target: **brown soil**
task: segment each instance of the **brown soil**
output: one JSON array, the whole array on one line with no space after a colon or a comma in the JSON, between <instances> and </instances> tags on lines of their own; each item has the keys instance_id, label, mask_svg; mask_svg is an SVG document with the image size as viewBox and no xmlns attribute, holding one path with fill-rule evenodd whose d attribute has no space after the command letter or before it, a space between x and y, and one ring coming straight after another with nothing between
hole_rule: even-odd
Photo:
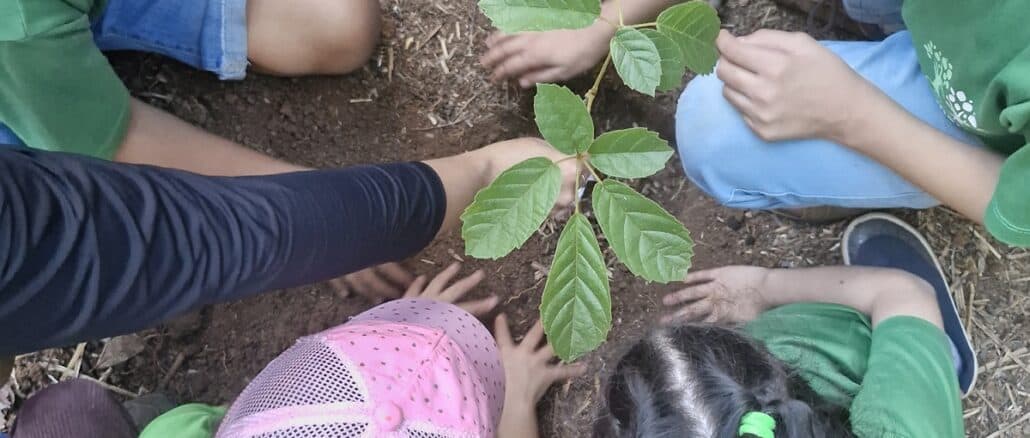
<instances>
[{"instance_id":1,"label":"brown soil","mask_svg":"<svg viewBox=\"0 0 1030 438\"><path fill-rule=\"evenodd\" d=\"M153 55L114 54L113 63L134 94L212 132L289 161L317 167L422 159L454 154L500 140L534 134L528 93L487 83L476 61L489 28L471 0L436 2L383 0L386 28L382 50L363 71L344 77L281 79L252 74L243 82L219 82L212 76ZM148 350L111 371L105 381L133 392L154 391L168 375L167 391L182 401L228 403L265 364L299 337L343 322L370 306L360 298L338 298L325 286L319 285L272 293L208 308L146 333ZM901 214L927 233L947 266L964 315L972 310L973 334L984 369L978 390L965 401L970 436L986 436L1023 417L1030 397L1026 350L1030 256L978 238L986 233L942 209ZM685 179L675 157L661 175L638 183L641 190L665 206L689 227L697 243L695 268L735 264L788 267L840 263L837 243L842 225L808 226L784 221L770 214L738 211L719 207ZM661 311L657 297L677 287L648 284L629 275L621 265L612 264L615 274L612 286L614 326L607 344L583 359L592 370L588 375L551 390L540 407L543 435L556 437L585 436L596 415L601 383L626 342L643 332ZM479 291L501 295L502 307L521 332L535 320L543 283L539 266L549 266L557 236L552 222L522 249L498 262L465 260L465 272L482 267L488 274ZM651 100L606 80L596 106L599 127L606 130L637 125L652 127L671 140L676 92ZM729 0L722 10L725 27L742 34L760 27L801 30L805 16L778 8L768 0ZM417 273L433 273L463 255L461 240L451 234L406 263ZM22 394L48 382L52 373L37 366L44 361L66 363L70 354L66 348L20 358L18 380ZM98 378L105 373L88 367L99 351L99 343L89 344L83 371ZM1001 435L1030 436L1030 423L1024 421ZM583 92L588 81L578 80L570 85ZM168 374L178 355L183 365Z\"/></svg>"}]
</instances>

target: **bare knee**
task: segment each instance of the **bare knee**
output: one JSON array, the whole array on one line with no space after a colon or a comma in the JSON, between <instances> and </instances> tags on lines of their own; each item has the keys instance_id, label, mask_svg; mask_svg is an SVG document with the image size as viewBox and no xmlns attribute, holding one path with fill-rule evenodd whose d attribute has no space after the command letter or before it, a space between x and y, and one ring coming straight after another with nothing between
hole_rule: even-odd
<instances>
[{"instance_id":1,"label":"bare knee","mask_svg":"<svg viewBox=\"0 0 1030 438\"><path fill-rule=\"evenodd\" d=\"M248 3L248 53L255 68L260 71L278 75L339 74L351 72L362 67L373 54L380 39L381 25L380 7L377 0L305 0L298 2L282 2L278 0L255 0Z\"/></svg>"},{"instance_id":2,"label":"bare knee","mask_svg":"<svg viewBox=\"0 0 1030 438\"><path fill-rule=\"evenodd\" d=\"M323 73L347 73L358 69L365 65L373 54L379 42L381 30L381 18L379 2L375 0L325 0L332 5L327 6L323 29L318 31L313 42L321 53L321 68Z\"/></svg>"}]
</instances>

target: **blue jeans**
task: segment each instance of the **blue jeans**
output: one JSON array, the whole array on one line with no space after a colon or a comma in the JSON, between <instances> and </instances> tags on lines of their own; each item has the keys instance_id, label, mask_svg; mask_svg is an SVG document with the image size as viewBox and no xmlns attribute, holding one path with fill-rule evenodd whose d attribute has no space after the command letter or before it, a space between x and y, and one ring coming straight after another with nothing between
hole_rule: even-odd
<instances>
[{"instance_id":1,"label":"blue jeans","mask_svg":"<svg viewBox=\"0 0 1030 438\"><path fill-rule=\"evenodd\" d=\"M243 79L248 64L247 55L246 0L109 0L107 7L92 25L94 40L98 48L104 51L129 50L162 54L194 67L215 73L223 80ZM25 145L22 141L4 124L0 123L0 145Z\"/></svg>"},{"instance_id":2,"label":"blue jeans","mask_svg":"<svg viewBox=\"0 0 1030 438\"><path fill-rule=\"evenodd\" d=\"M676 118L676 135L680 157L688 178L721 203L730 207L754 209L798 208L824 205L857 208L926 208L938 205L938 201L879 163L846 147L828 141L815 139L768 142L759 139L722 95L723 83L713 75L698 77L690 82L680 98ZM938 105L928 81L921 72L915 48L907 31L900 31L879 42L823 42L825 46L842 58L845 62L915 116L953 138L971 144L981 144L977 138L966 133L952 123ZM878 7L858 15L864 19L881 19L883 24L891 24L900 18L900 0L847 0L844 5L850 13L861 6Z\"/></svg>"}]
</instances>

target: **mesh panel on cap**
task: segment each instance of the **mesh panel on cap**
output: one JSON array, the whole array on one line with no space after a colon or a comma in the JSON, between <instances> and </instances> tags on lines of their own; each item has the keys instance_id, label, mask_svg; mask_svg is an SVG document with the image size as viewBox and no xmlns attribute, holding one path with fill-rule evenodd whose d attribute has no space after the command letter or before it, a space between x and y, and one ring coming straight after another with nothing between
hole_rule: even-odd
<instances>
[{"instance_id":1,"label":"mesh panel on cap","mask_svg":"<svg viewBox=\"0 0 1030 438\"><path fill-rule=\"evenodd\" d=\"M366 424L349 423L333 423L327 424L307 425L289 428L254 436L253 438L294 438L347 437L357 437L363 435L367 426Z\"/></svg>"},{"instance_id":2,"label":"mesh panel on cap","mask_svg":"<svg viewBox=\"0 0 1030 438\"><path fill-rule=\"evenodd\" d=\"M415 430L408 430L407 434L409 438L450 438L440 434Z\"/></svg>"},{"instance_id":3,"label":"mesh panel on cap","mask_svg":"<svg viewBox=\"0 0 1030 438\"><path fill-rule=\"evenodd\" d=\"M311 338L306 338L299 341L267 366L248 387L233 406L226 419L230 424L250 415L274 409L295 406L336 403L341 402L363 403L364 399L357 384L345 365L332 349Z\"/></svg>"}]
</instances>

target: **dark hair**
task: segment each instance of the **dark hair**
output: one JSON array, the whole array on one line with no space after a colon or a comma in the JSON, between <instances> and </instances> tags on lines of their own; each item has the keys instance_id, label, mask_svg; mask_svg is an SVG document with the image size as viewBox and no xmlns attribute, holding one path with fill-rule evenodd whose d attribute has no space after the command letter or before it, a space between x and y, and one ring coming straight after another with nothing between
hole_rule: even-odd
<instances>
[{"instance_id":1,"label":"dark hair","mask_svg":"<svg viewBox=\"0 0 1030 438\"><path fill-rule=\"evenodd\" d=\"M636 344L622 357L608 383L606 403L602 403L602 414L595 425L595 436L614 437L703 437L726 438L737 437L741 417L751 411L765 412L776 420L775 437L780 438L851 437L846 410L822 401L808 385L784 363L769 353L762 345L734 330L710 325L685 325L654 330Z\"/></svg>"}]
</instances>

